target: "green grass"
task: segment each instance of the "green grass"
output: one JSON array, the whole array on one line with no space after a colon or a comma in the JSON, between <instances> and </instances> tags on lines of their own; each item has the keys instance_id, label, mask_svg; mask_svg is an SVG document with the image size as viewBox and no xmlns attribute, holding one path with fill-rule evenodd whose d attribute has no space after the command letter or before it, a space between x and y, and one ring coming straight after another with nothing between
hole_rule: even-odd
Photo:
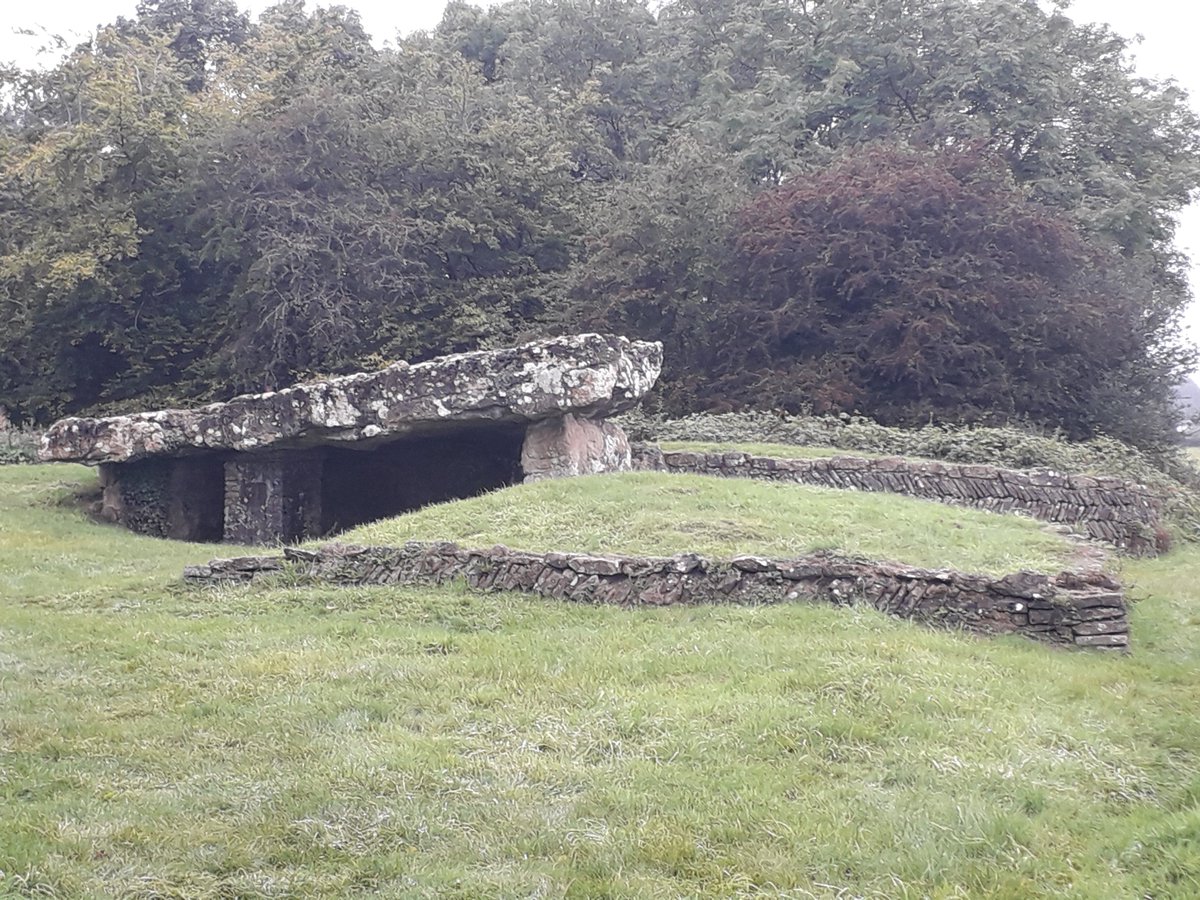
<instances>
[{"instance_id":1,"label":"green grass","mask_svg":"<svg viewBox=\"0 0 1200 900\"><path fill-rule=\"evenodd\" d=\"M179 566L212 555L212 549L143 539L90 523L59 501L90 477L77 468L0 468L0 895L78 897L1013 897L1041 896L1195 898L1200 892L1200 630L1194 585L1200 582L1200 552L1194 546L1161 559L1127 562L1124 575L1138 582L1131 656L1059 652L1015 639L985 640L929 631L870 612L802 606L621 610L457 590L321 589L282 584L197 592L178 588Z\"/></svg>"},{"instance_id":2,"label":"green grass","mask_svg":"<svg viewBox=\"0 0 1200 900\"><path fill-rule=\"evenodd\" d=\"M462 501L431 506L403 516L366 525L339 537L346 543L392 545L413 539L452 540L468 546L489 546L498 543L529 551L569 550L662 555L691 551L719 559L747 553L788 558L821 549L878 559L897 560L931 568L950 567L999 575L1025 568L1057 572L1069 563L1073 546L1035 521L891 495L853 492L750 480L650 473L631 473L547 481L514 487Z\"/></svg>"}]
</instances>

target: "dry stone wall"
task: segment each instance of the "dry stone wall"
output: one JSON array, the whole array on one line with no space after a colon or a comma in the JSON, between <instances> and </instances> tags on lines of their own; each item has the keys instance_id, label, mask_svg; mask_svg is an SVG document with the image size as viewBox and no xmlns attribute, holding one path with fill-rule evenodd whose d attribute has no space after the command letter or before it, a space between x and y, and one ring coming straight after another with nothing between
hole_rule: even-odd
<instances>
[{"instance_id":1,"label":"dry stone wall","mask_svg":"<svg viewBox=\"0 0 1200 900\"><path fill-rule=\"evenodd\" d=\"M228 542L250 544L268 541L296 541L321 533L323 456L318 448L314 450L236 456L224 463L223 539Z\"/></svg>"},{"instance_id":2,"label":"dry stone wall","mask_svg":"<svg viewBox=\"0 0 1200 900\"><path fill-rule=\"evenodd\" d=\"M673 557L602 556L562 553L529 553L502 548L468 549L444 542L411 542L399 547L353 547L330 545L316 551L286 549L283 555L220 559L184 570L185 581L200 585L243 581L288 570L336 585L425 585L463 579L474 589L484 591L520 591L576 602L630 607L710 603L760 604L793 601L821 602L847 606L865 604L889 614L934 626L987 634L1017 634L1059 646L1123 649L1129 643L1126 604L1118 584L1104 573L1061 573L1056 576L1023 572L997 579L947 570L932 571L893 563L879 563L823 554L785 561L747 556L720 563L690 554Z\"/></svg>"},{"instance_id":3,"label":"dry stone wall","mask_svg":"<svg viewBox=\"0 0 1200 900\"><path fill-rule=\"evenodd\" d=\"M998 512L1021 512L1039 520L1066 525L1133 555L1153 555L1165 549L1166 533L1162 525L1162 501L1140 485L1108 477L1064 474L1044 469L1014 470L985 465L912 460L894 457L873 459L848 456L805 459L785 459L734 452L665 451L652 444L633 444L632 459L634 469L730 477L743 477L845 489L895 493Z\"/></svg>"},{"instance_id":4,"label":"dry stone wall","mask_svg":"<svg viewBox=\"0 0 1200 900\"><path fill-rule=\"evenodd\" d=\"M102 464L99 468L102 497L97 513L106 521L119 522L137 533L179 540L214 540L221 535L223 510L221 491L224 480L224 467L219 459L192 458L188 459L148 459L125 465Z\"/></svg>"}]
</instances>

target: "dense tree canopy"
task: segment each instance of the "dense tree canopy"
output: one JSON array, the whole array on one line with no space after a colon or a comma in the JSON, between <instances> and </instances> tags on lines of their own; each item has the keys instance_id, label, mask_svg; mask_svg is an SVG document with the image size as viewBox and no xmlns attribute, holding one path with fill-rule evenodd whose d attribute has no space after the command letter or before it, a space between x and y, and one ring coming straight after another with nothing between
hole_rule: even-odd
<instances>
[{"instance_id":1,"label":"dense tree canopy","mask_svg":"<svg viewBox=\"0 0 1200 900\"><path fill-rule=\"evenodd\" d=\"M65 413L210 398L398 357L417 358L559 330L602 325L668 343L668 368L660 400L671 409L756 405L857 410L893 420L1025 418L1087 434L1104 429L1148 441L1171 424L1165 398L1185 358L1175 342L1178 314L1188 298L1172 217L1200 185L1200 130L1177 88L1135 77L1119 37L1028 0L513 0L482 9L454 0L437 29L376 50L351 10L286 0L253 21L231 0L143 0L134 19L116 21L49 71L0 71L0 401L22 419L45 420Z\"/></svg>"},{"instance_id":2,"label":"dense tree canopy","mask_svg":"<svg viewBox=\"0 0 1200 900\"><path fill-rule=\"evenodd\" d=\"M872 147L858 152L810 178L799 178L759 195L741 214L731 265L728 321L752 339L730 346L714 341L713 395L764 398L771 406L798 408L811 401L821 411L870 407L884 421L918 422L934 414L970 421L1000 415L1072 423L1082 432L1102 421L1106 386L1128 380L1125 360L1152 358L1132 287L1109 262L1114 253L1086 245L1068 218L1027 201L1007 172L974 152L957 150L926 154Z\"/></svg>"}]
</instances>

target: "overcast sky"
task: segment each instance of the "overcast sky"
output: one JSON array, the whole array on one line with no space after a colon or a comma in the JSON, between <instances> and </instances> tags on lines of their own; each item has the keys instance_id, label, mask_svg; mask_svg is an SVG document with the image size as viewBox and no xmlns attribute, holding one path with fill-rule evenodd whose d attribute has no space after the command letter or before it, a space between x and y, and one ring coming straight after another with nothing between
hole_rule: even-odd
<instances>
[{"instance_id":1,"label":"overcast sky","mask_svg":"<svg viewBox=\"0 0 1200 900\"><path fill-rule=\"evenodd\" d=\"M1143 41L1133 50L1137 66L1143 74L1159 78L1170 77L1189 90L1195 106L1200 109L1200 58L1195 39L1200 32L1200 12L1183 0L1074 0L1069 13L1078 20L1106 22L1126 38L1141 34ZM23 28L78 39L121 15L133 16L138 0L37 0L12 11L18 0L3 0L7 8L0 16L0 58L32 65L39 59L36 51L46 40L18 34ZM343 5L358 9L367 29L379 44L417 29L433 27L439 19L446 0L343 0ZM1192 205L1182 216L1179 246L1193 258L1191 278L1194 293L1200 297L1200 203ZM1192 340L1200 343L1200 302L1194 303L1188 321ZM240 5L256 14L271 4L271 0L240 0Z\"/></svg>"}]
</instances>

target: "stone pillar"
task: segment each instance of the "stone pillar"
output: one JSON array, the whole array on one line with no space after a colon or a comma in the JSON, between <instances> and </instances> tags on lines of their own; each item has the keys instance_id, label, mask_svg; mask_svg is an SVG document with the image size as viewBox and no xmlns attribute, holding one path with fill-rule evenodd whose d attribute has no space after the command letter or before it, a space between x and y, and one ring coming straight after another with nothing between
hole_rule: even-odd
<instances>
[{"instance_id":1,"label":"stone pillar","mask_svg":"<svg viewBox=\"0 0 1200 900\"><path fill-rule=\"evenodd\" d=\"M534 423L527 430L521 454L521 462L525 482L531 482L549 478L631 470L631 452L627 436L619 426L603 420L591 419L569 413L563 416Z\"/></svg>"},{"instance_id":2,"label":"stone pillar","mask_svg":"<svg viewBox=\"0 0 1200 900\"><path fill-rule=\"evenodd\" d=\"M98 516L106 521L116 523L124 521L124 514L120 478L121 465L116 463L101 463L98 468L99 481L102 488L102 498Z\"/></svg>"},{"instance_id":3,"label":"stone pillar","mask_svg":"<svg viewBox=\"0 0 1200 900\"><path fill-rule=\"evenodd\" d=\"M321 533L321 489L323 458L320 450L298 450L240 454L225 462L224 541L228 543L255 544L287 543L317 536Z\"/></svg>"}]
</instances>

